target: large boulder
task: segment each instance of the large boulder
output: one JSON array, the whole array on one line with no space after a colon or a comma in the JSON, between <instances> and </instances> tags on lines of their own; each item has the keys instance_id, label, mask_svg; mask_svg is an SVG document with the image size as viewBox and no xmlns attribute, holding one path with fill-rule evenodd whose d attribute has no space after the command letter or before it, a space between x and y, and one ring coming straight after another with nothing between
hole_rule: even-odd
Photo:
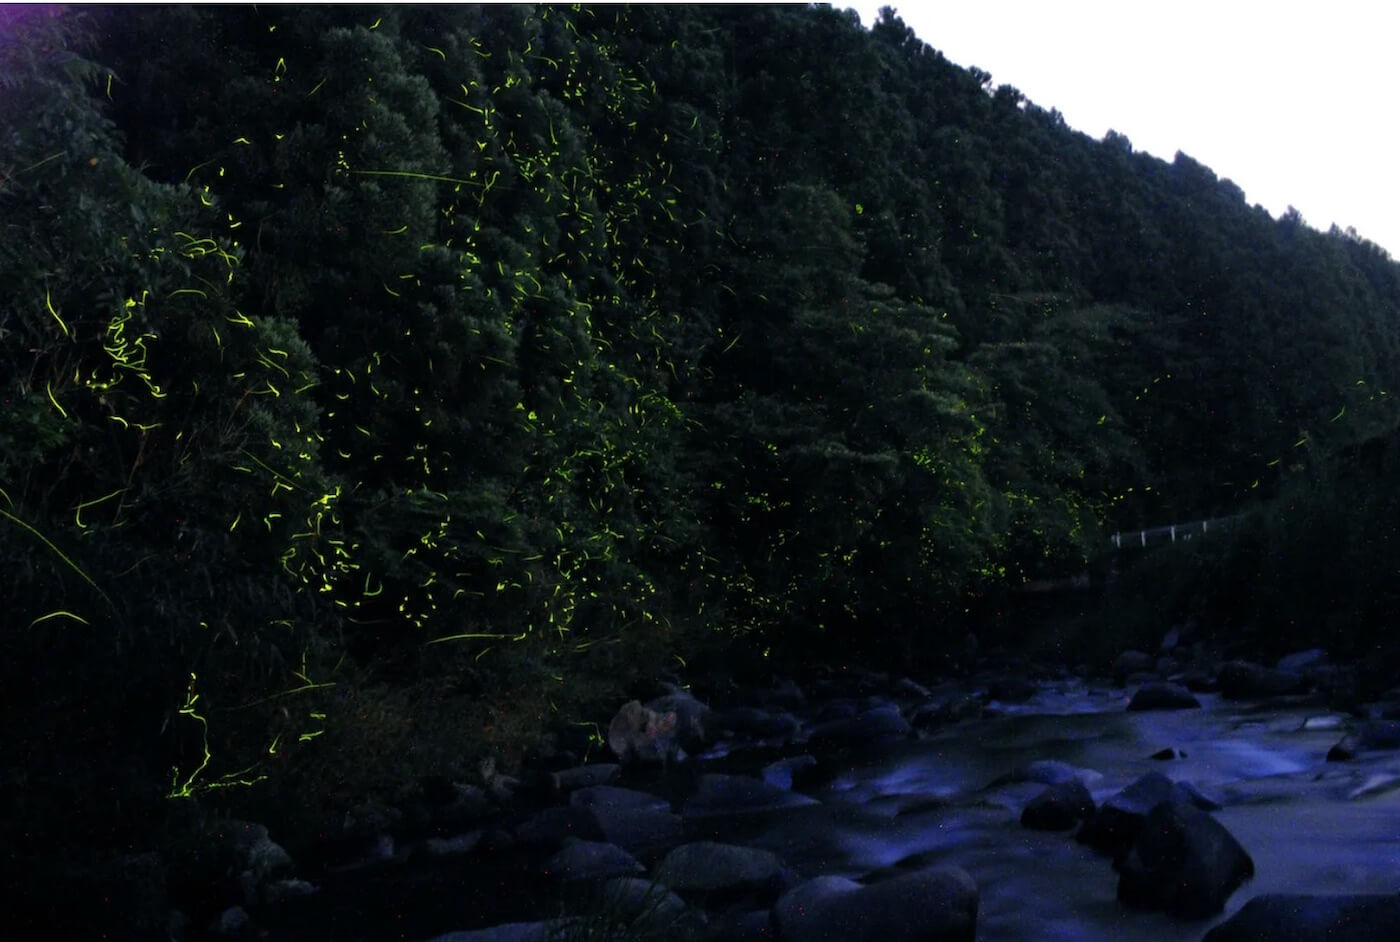
<instances>
[{"instance_id":1,"label":"large boulder","mask_svg":"<svg viewBox=\"0 0 1400 942\"><path fill-rule=\"evenodd\" d=\"M1162 802L1151 809L1134 844L1117 865L1120 875L1117 898L1134 907L1167 911L1181 918L1202 918L1222 911L1226 900L1244 881L1254 876L1253 860L1228 830L1211 816L1187 804Z\"/></svg>"},{"instance_id":2,"label":"large boulder","mask_svg":"<svg viewBox=\"0 0 1400 942\"><path fill-rule=\"evenodd\" d=\"M1189 804L1196 801L1195 794L1159 772L1150 772L1106 800L1076 837L1078 841L1089 845L1100 852L1116 857L1130 848L1138 838L1148 814L1154 807L1164 802L1175 804Z\"/></svg>"},{"instance_id":3,"label":"large boulder","mask_svg":"<svg viewBox=\"0 0 1400 942\"><path fill-rule=\"evenodd\" d=\"M699 752L714 738L710 730L710 719L712 711L709 705L697 699L687 691L678 691L647 701L644 705L645 709L661 718L674 713L675 723L672 733L675 742L680 749L694 754Z\"/></svg>"},{"instance_id":4,"label":"large boulder","mask_svg":"<svg viewBox=\"0 0 1400 942\"><path fill-rule=\"evenodd\" d=\"M866 887L839 876L822 876L799 885L779 899L772 914L778 937L783 942L971 942L975 939L979 899L976 885L968 874L958 867L940 867L897 876Z\"/></svg>"},{"instance_id":5,"label":"large boulder","mask_svg":"<svg viewBox=\"0 0 1400 942\"><path fill-rule=\"evenodd\" d=\"M674 711L661 713L647 708L636 699L623 705L610 723L607 737L609 746L623 763L646 762L659 763L677 757L679 748L676 731L678 714Z\"/></svg>"},{"instance_id":6,"label":"large boulder","mask_svg":"<svg viewBox=\"0 0 1400 942\"><path fill-rule=\"evenodd\" d=\"M1095 806L1092 796L1085 784L1077 778L1051 785L1033 798L1023 809L1020 821L1023 827L1038 830L1068 830L1079 825L1094 814Z\"/></svg>"},{"instance_id":7,"label":"large boulder","mask_svg":"<svg viewBox=\"0 0 1400 942\"><path fill-rule=\"evenodd\" d=\"M1232 917L1210 930L1202 942L1300 942L1304 940L1325 940L1329 942L1367 942L1395 938L1400 922L1400 895L1380 894L1338 895L1268 894L1252 898Z\"/></svg>"}]
</instances>

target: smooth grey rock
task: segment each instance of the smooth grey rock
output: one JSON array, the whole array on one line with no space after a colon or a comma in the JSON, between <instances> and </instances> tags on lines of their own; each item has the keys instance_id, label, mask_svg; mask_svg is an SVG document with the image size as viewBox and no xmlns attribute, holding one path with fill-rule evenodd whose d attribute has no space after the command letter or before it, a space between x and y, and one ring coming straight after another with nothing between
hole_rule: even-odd
<instances>
[{"instance_id":1,"label":"smooth grey rock","mask_svg":"<svg viewBox=\"0 0 1400 942\"><path fill-rule=\"evenodd\" d=\"M1069 830L1092 816L1095 810L1093 798L1085 784L1077 778L1046 787L1023 808L1020 820L1023 827L1038 830Z\"/></svg>"},{"instance_id":2,"label":"smooth grey rock","mask_svg":"<svg viewBox=\"0 0 1400 942\"><path fill-rule=\"evenodd\" d=\"M609 843L571 839L543 865L546 875L556 876L566 881L631 876L644 872L644 867L630 854L621 848Z\"/></svg>"},{"instance_id":3,"label":"smooth grey rock","mask_svg":"<svg viewBox=\"0 0 1400 942\"><path fill-rule=\"evenodd\" d=\"M976 936L976 920L979 900L976 885L966 872L956 867L941 867L900 875L866 887L839 876L823 876L799 885L779 899L771 914L782 942L972 942Z\"/></svg>"},{"instance_id":4,"label":"smooth grey rock","mask_svg":"<svg viewBox=\"0 0 1400 942\"><path fill-rule=\"evenodd\" d=\"M1133 845L1119 864L1118 899L1134 907L1167 911L1181 918L1202 918L1222 911L1227 898L1256 871L1251 857L1225 827L1209 815L1189 805L1165 801L1151 808Z\"/></svg>"},{"instance_id":5,"label":"smooth grey rock","mask_svg":"<svg viewBox=\"0 0 1400 942\"><path fill-rule=\"evenodd\" d=\"M753 891L777 891L784 875L784 862L773 852L740 845L705 841L680 845L672 849L662 860L654 873L657 881L681 893L690 892L713 893Z\"/></svg>"},{"instance_id":6,"label":"smooth grey rock","mask_svg":"<svg viewBox=\"0 0 1400 942\"><path fill-rule=\"evenodd\" d=\"M1340 895L1266 894L1251 899L1235 914L1209 931L1202 942L1307 942L1312 939L1330 942L1369 942L1394 938L1400 923L1400 895L1378 894Z\"/></svg>"},{"instance_id":7,"label":"smooth grey rock","mask_svg":"<svg viewBox=\"0 0 1400 942\"><path fill-rule=\"evenodd\" d=\"M816 804L814 799L788 791L757 779L745 776L717 774L701 775L697 790L685 803L682 809L683 817L692 819L757 812Z\"/></svg>"},{"instance_id":8,"label":"smooth grey rock","mask_svg":"<svg viewBox=\"0 0 1400 942\"><path fill-rule=\"evenodd\" d=\"M1126 708L1130 711L1175 710L1180 709L1200 708L1200 702L1187 688L1175 683L1158 681L1144 684L1135 692Z\"/></svg>"}]
</instances>

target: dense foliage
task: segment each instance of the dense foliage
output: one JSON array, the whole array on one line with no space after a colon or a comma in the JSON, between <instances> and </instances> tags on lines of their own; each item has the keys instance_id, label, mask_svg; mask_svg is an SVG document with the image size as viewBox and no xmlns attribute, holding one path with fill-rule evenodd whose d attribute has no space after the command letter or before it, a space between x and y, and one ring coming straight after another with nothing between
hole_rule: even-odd
<instances>
[{"instance_id":1,"label":"dense foliage","mask_svg":"<svg viewBox=\"0 0 1400 942\"><path fill-rule=\"evenodd\" d=\"M1114 134L1095 142L986 74L954 67L889 13L868 33L851 14L818 7L150 7L21 16L0 46L0 387L0 557L8 577L3 633L8 741L21 743L6 787L49 809L83 801L104 822L158 777L169 797L294 788L343 801L425 771L459 771L476 750L509 751L595 713L634 679L711 648L933 656L960 643L978 606L1037 577L1075 573L1096 559L1107 531L1259 507L1262 525L1221 570L1274 587L1257 606L1206 593L1190 614L1260 624L1287 617L1297 579L1328 579L1330 599L1389 592L1400 551L1389 539L1390 501L1343 518L1320 509L1336 488L1374 488L1393 464L1400 343L1400 267L1355 233L1313 231L1293 212L1278 221L1185 154L1166 164ZM1368 600L1334 630L1354 634L1385 611ZM1306 564L1288 548L1320 534L1334 542ZM99 741L117 761L86 761Z\"/></svg>"}]
</instances>

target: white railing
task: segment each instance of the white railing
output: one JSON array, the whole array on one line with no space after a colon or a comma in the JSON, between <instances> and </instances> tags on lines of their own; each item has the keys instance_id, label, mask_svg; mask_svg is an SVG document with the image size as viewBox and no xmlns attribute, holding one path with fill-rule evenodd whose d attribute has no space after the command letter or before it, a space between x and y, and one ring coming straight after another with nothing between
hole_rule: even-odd
<instances>
[{"instance_id":1,"label":"white railing","mask_svg":"<svg viewBox=\"0 0 1400 942\"><path fill-rule=\"evenodd\" d=\"M1110 539L1110 548L1116 550L1143 547L1181 540L1186 540L1227 529L1234 523L1243 518L1242 514L1212 518L1180 524L1174 524L1136 531L1123 531L1115 532Z\"/></svg>"}]
</instances>

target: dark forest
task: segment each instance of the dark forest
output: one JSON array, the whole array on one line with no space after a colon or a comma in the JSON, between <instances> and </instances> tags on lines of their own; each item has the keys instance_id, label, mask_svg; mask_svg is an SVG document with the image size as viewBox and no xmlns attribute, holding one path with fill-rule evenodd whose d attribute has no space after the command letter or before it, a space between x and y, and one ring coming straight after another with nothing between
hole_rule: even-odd
<instances>
[{"instance_id":1,"label":"dark forest","mask_svg":"<svg viewBox=\"0 0 1400 942\"><path fill-rule=\"evenodd\" d=\"M175 834L194 811L276 820L291 847L307 842L355 803L427 776L464 776L486 757L514 770L555 749L602 750L607 719L642 683L723 665L862 664L951 671L974 649L1049 658L1089 671L1183 623L1220 648L1272 656L1315 645L1349 659L1387 655L1400 569L1394 477L1400 467L1400 265L1354 231L1319 232L1293 211L1277 219L1185 153L1163 162L1116 133L1095 141L986 73L954 66L888 11L872 29L827 6L29 7L0 36L0 522L6 815L0 850L9 861L123 850ZM1234 521L1217 536L1138 553L1109 553L1112 533L1222 516Z\"/></svg>"}]
</instances>

